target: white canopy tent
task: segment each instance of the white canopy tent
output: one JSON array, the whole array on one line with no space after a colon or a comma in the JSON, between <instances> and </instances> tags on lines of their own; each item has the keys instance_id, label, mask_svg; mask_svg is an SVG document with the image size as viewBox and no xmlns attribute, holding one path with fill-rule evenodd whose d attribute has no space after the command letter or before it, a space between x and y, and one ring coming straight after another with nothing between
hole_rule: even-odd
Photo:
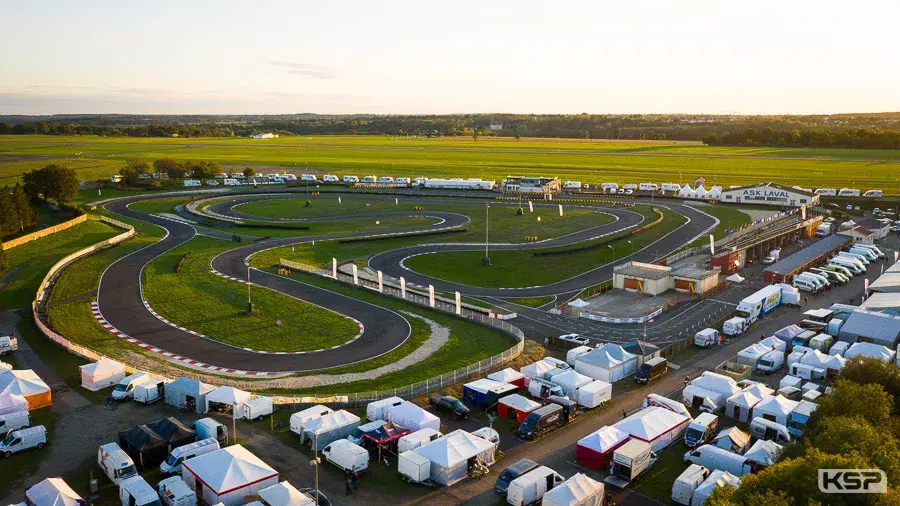
<instances>
[{"instance_id":1,"label":"white canopy tent","mask_svg":"<svg viewBox=\"0 0 900 506\"><path fill-rule=\"evenodd\" d=\"M28 403L24 396L8 392L0 393L0 415L21 411L28 410Z\"/></svg>"},{"instance_id":2,"label":"white canopy tent","mask_svg":"<svg viewBox=\"0 0 900 506\"><path fill-rule=\"evenodd\" d=\"M856 342L849 347L845 353L844 357L848 359L857 356L876 358L887 363L893 362L896 352L884 346L873 343L865 342Z\"/></svg>"},{"instance_id":3,"label":"white canopy tent","mask_svg":"<svg viewBox=\"0 0 900 506\"><path fill-rule=\"evenodd\" d=\"M61 478L56 477L54 478L47 478L36 484L26 489L25 495L28 503L35 506L82 506L86 502Z\"/></svg>"},{"instance_id":4,"label":"white canopy tent","mask_svg":"<svg viewBox=\"0 0 900 506\"><path fill-rule=\"evenodd\" d=\"M311 447L320 450L332 442L345 437L352 433L353 430L360 425L360 419L357 415L345 410L338 410L309 421L305 430L305 437L310 440Z\"/></svg>"},{"instance_id":5,"label":"white canopy tent","mask_svg":"<svg viewBox=\"0 0 900 506\"><path fill-rule=\"evenodd\" d=\"M752 394L759 399L761 399L767 396L775 393L775 390L761 383L754 383L743 388L743 392L747 392Z\"/></svg>"},{"instance_id":6,"label":"white canopy tent","mask_svg":"<svg viewBox=\"0 0 900 506\"><path fill-rule=\"evenodd\" d=\"M566 361L569 365L573 367L575 366L576 358L580 355L587 353L594 349L593 347L589 346L582 345L571 349L566 352Z\"/></svg>"},{"instance_id":7,"label":"white canopy tent","mask_svg":"<svg viewBox=\"0 0 900 506\"><path fill-rule=\"evenodd\" d=\"M561 484L558 485L543 495L541 506L603 506L604 502L605 492L604 484L593 479L581 473L577 473Z\"/></svg>"},{"instance_id":8,"label":"white canopy tent","mask_svg":"<svg viewBox=\"0 0 900 506\"><path fill-rule=\"evenodd\" d=\"M776 443L774 441L761 439L756 441L744 454L744 457L757 465L761 467L767 467L775 463L783 450L783 446Z\"/></svg>"},{"instance_id":9,"label":"white canopy tent","mask_svg":"<svg viewBox=\"0 0 900 506\"><path fill-rule=\"evenodd\" d=\"M630 434L614 426L604 426L582 438L577 442L576 453L576 459L579 464L592 469L602 469L612 461L614 450L622 445L630 439Z\"/></svg>"},{"instance_id":10,"label":"white canopy tent","mask_svg":"<svg viewBox=\"0 0 900 506\"><path fill-rule=\"evenodd\" d=\"M629 434L634 438L639 439L649 444L653 450L658 452L674 442L680 439L692 418L674 412L660 407L653 406L644 409L616 423L615 427Z\"/></svg>"},{"instance_id":11,"label":"white canopy tent","mask_svg":"<svg viewBox=\"0 0 900 506\"><path fill-rule=\"evenodd\" d=\"M266 505L271 506L309 506L317 504L312 498L296 489L292 484L286 481L282 481L276 485L263 489L258 492L259 497L264 500Z\"/></svg>"},{"instance_id":12,"label":"white canopy tent","mask_svg":"<svg viewBox=\"0 0 900 506\"><path fill-rule=\"evenodd\" d=\"M440 430L440 419L433 414L410 402L405 402L399 405L388 407L385 411L386 419L414 432L426 428L431 428L438 431Z\"/></svg>"},{"instance_id":13,"label":"white canopy tent","mask_svg":"<svg viewBox=\"0 0 900 506\"><path fill-rule=\"evenodd\" d=\"M206 395L206 411L210 410L211 405L216 404L228 406L234 411L238 411L243 404L253 398L251 393L229 386L221 386Z\"/></svg>"},{"instance_id":14,"label":"white canopy tent","mask_svg":"<svg viewBox=\"0 0 900 506\"><path fill-rule=\"evenodd\" d=\"M567 305L571 307L580 308L585 307L590 305L590 303L586 302L580 298L577 298L567 303Z\"/></svg>"},{"instance_id":15,"label":"white canopy tent","mask_svg":"<svg viewBox=\"0 0 900 506\"><path fill-rule=\"evenodd\" d=\"M745 281L745 278L736 273L734 273L726 278L726 282L727 281L735 283L741 283Z\"/></svg>"},{"instance_id":16,"label":"white canopy tent","mask_svg":"<svg viewBox=\"0 0 900 506\"><path fill-rule=\"evenodd\" d=\"M488 375L487 379L507 384L515 384L518 386L523 386L525 375L511 368L506 368Z\"/></svg>"},{"instance_id":17,"label":"white canopy tent","mask_svg":"<svg viewBox=\"0 0 900 506\"><path fill-rule=\"evenodd\" d=\"M83 365L79 367L82 381L82 387L93 392L114 385L126 376L125 366L116 361L103 357L96 362Z\"/></svg>"},{"instance_id":18,"label":"white canopy tent","mask_svg":"<svg viewBox=\"0 0 900 506\"><path fill-rule=\"evenodd\" d=\"M28 404L28 409L32 410L52 405L52 397L50 388L34 371L30 370L11 370L0 373L0 395L7 394L18 395L24 397Z\"/></svg>"},{"instance_id":19,"label":"white canopy tent","mask_svg":"<svg viewBox=\"0 0 900 506\"><path fill-rule=\"evenodd\" d=\"M753 418L760 417L767 419L786 426L790 415L800 402L788 399L781 395L770 395L760 401L753 409Z\"/></svg>"},{"instance_id":20,"label":"white canopy tent","mask_svg":"<svg viewBox=\"0 0 900 506\"><path fill-rule=\"evenodd\" d=\"M787 345L785 341L773 335L774 336L769 336L759 341L758 344L762 345L770 349L779 350L777 351L785 352L787 348Z\"/></svg>"},{"instance_id":21,"label":"white canopy tent","mask_svg":"<svg viewBox=\"0 0 900 506\"><path fill-rule=\"evenodd\" d=\"M590 377L581 374L571 369L570 369L550 377L550 381L560 386L568 398L575 400L577 391L581 387L585 386L593 381Z\"/></svg>"},{"instance_id":22,"label":"white canopy tent","mask_svg":"<svg viewBox=\"0 0 900 506\"><path fill-rule=\"evenodd\" d=\"M635 373L637 366L637 356L626 351L618 344L608 343L585 354L577 356L575 360L575 371L594 379L611 383L625 378Z\"/></svg>"},{"instance_id":23,"label":"white canopy tent","mask_svg":"<svg viewBox=\"0 0 900 506\"><path fill-rule=\"evenodd\" d=\"M244 498L258 494L259 491L278 484L278 472L240 444L231 446L189 459L182 463L182 478L191 490L201 490L198 499L213 504L220 502L226 506L239 506L245 503ZM197 481L203 485L198 487Z\"/></svg>"},{"instance_id":24,"label":"white canopy tent","mask_svg":"<svg viewBox=\"0 0 900 506\"><path fill-rule=\"evenodd\" d=\"M436 440L411 450L431 461L431 479L438 483L445 485L451 485L466 478L468 474L468 464L470 459L476 458L487 466L494 464L495 445L483 439L463 430L456 430Z\"/></svg>"},{"instance_id":25,"label":"white canopy tent","mask_svg":"<svg viewBox=\"0 0 900 506\"><path fill-rule=\"evenodd\" d=\"M527 379L526 383L532 379L541 377L548 372L554 370L555 366L543 360L540 360L522 367L520 371Z\"/></svg>"},{"instance_id":26,"label":"white canopy tent","mask_svg":"<svg viewBox=\"0 0 900 506\"><path fill-rule=\"evenodd\" d=\"M714 470L707 478L694 492L690 506L703 506L707 500L718 487L729 486L740 487L740 478L730 473L719 470Z\"/></svg>"},{"instance_id":27,"label":"white canopy tent","mask_svg":"<svg viewBox=\"0 0 900 506\"><path fill-rule=\"evenodd\" d=\"M733 419L745 422L749 422L753 407L760 402L761 398L748 391L741 391L726 399L726 409L725 414Z\"/></svg>"}]
</instances>

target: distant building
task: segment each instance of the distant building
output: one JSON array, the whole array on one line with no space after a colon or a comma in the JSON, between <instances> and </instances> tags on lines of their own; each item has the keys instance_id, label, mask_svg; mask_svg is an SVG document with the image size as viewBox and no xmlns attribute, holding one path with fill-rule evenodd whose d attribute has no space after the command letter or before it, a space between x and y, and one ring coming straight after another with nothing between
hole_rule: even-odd
<instances>
[{"instance_id":1,"label":"distant building","mask_svg":"<svg viewBox=\"0 0 900 506\"><path fill-rule=\"evenodd\" d=\"M559 193L561 185L559 178L547 177L508 176L503 182L503 191L514 193Z\"/></svg>"},{"instance_id":2,"label":"distant building","mask_svg":"<svg viewBox=\"0 0 900 506\"><path fill-rule=\"evenodd\" d=\"M722 191L719 200L725 203L768 205L782 207L794 207L809 206L817 204L820 196L814 193L783 186L770 182L756 185L740 186L727 189Z\"/></svg>"},{"instance_id":3,"label":"distant building","mask_svg":"<svg viewBox=\"0 0 900 506\"><path fill-rule=\"evenodd\" d=\"M272 133L261 133L259 134L253 134L249 137L252 139L271 139L280 137L276 134Z\"/></svg>"},{"instance_id":4,"label":"distant building","mask_svg":"<svg viewBox=\"0 0 900 506\"><path fill-rule=\"evenodd\" d=\"M503 129L503 124L500 122L491 122L490 127L490 131L499 131Z\"/></svg>"}]
</instances>

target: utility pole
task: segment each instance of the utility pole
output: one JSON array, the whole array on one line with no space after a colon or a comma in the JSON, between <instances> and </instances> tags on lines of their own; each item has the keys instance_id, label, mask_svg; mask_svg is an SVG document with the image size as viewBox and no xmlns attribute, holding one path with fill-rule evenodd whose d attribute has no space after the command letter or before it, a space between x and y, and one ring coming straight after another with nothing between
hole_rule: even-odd
<instances>
[{"instance_id":1,"label":"utility pole","mask_svg":"<svg viewBox=\"0 0 900 506\"><path fill-rule=\"evenodd\" d=\"M247 269L247 278L248 298L248 302L247 307L248 315L251 315L253 310L253 306L251 298L251 268L248 264Z\"/></svg>"},{"instance_id":2,"label":"utility pole","mask_svg":"<svg viewBox=\"0 0 900 506\"><path fill-rule=\"evenodd\" d=\"M315 457L311 463L315 468L315 505L318 506L319 504L319 496L318 473L318 466L320 462L320 459L318 455L317 442L317 434L314 434L314 440L313 445Z\"/></svg>"},{"instance_id":3,"label":"utility pole","mask_svg":"<svg viewBox=\"0 0 900 506\"><path fill-rule=\"evenodd\" d=\"M489 213L490 205L486 203L485 207L486 211L485 232L485 255L481 263L485 266L490 266L491 264L489 256Z\"/></svg>"}]
</instances>

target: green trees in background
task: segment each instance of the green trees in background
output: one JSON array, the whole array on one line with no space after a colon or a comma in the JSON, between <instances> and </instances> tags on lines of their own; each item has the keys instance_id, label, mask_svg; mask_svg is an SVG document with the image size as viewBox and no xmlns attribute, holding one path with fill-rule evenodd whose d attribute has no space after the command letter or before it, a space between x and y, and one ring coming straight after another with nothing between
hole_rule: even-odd
<instances>
[{"instance_id":1,"label":"green trees in background","mask_svg":"<svg viewBox=\"0 0 900 506\"><path fill-rule=\"evenodd\" d=\"M53 201L60 204L71 202L77 196L80 186L75 170L57 165L53 164L40 168L23 173L24 191L31 199L41 199L45 201Z\"/></svg>"},{"instance_id":2,"label":"green trees in background","mask_svg":"<svg viewBox=\"0 0 900 506\"><path fill-rule=\"evenodd\" d=\"M154 172L167 174L170 179L183 179L186 174L186 169L183 163L171 158L161 158L154 161L153 164Z\"/></svg>"},{"instance_id":3,"label":"green trees in background","mask_svg":"<svg viewBox=\"0 0 900 506\"><path fill-rule=\"evenodd\" d=\"M877 505L900 504L900 370L895 365L872 358L854 357L848 361L833 389L832 393L818 399L819 408L813 413L804 440L786 449L787 457L759 473L743 476L739 488L726 487L718 489L706 503L711 506L731 506L809 504L868 504ZM817 479L818 469L843 469L848 468L879 468L887 474L888 494L872 494L835 495L819 492Z\"/></svg>"},{"instance_id":4,"label":"green trees in background","mask_svg":"<svg viewBox=\"0 0 900 506\"><path fill-rule=\"evenodd\" d=\"M17 184L13 187L4 187L0 192L0 236L7 237L17 234L33 227L36 223L36 214L21 184Z\"/></svg>"},{"instance_id":5,"label":"green trees in background","mask_svg":"<svg viewBox=\"0 0 900 506\"><path fill-rule=\"evenodd\" d=\"M214 161L210 162L206 160L201 162L191 162L187 165L187 169L192 178L201 180L210 179L221 173L221 167L219 163Z\"/></svg>"},{"instance_id":6,"label":"green trees in background","mask_svg":"<svg viewBox=\"0 0 900 506\"><path fill-rule=\"evenodd\" d=\"M131 160L119 172L126 184L131 185L137 184L143 176L150 174L151 170L150 164L143 160Z\"/></svg>"},{"instance_id":7,"label":"green trees in background","mask_svg":"<svg viewBox=\"0 0 900 506\"><path fill-rule=\"evenodd\" d=\"M243 171L242 172L243 175L248 178L254 176L255 174L255 170L251 167L245 167Z\"/></svg>"}]
</instances>

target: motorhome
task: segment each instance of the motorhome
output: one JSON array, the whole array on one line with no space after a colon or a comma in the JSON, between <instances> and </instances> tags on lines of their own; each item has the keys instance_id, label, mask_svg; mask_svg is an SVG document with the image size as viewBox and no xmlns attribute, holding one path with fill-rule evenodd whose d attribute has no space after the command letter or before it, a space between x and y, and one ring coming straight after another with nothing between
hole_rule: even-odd
<instances>
[{"instance_id":1,"label":"motorhome","mask_svg":"<svg viewBox=\"0 0 900 506\"><path fill-rule=\"evenodd\" d=\"M335 183L339 182L339 178L335 175L328 174L324 175L322 181L326 183Z\"/></svg>"},{"instance_id":2,"label":"motorhome","mask_svg":"<svg viewBox=\"0 0 900 506\"><path fill-rule=\"evenodd\" d=\"M407 177L398 177L395 181L395 186L402 187L409 187L411 184L411 179Z\"/></svg>"},{"instance_id":3,"label":"motorhome","mask_svg":"<svg viewBox=\"0 0 900 506\"><path fill-rule=\"evenodd\" d=\"M859 189L841 188L838 193L838 196L843 197L859 197L861 193Z\"/></svg>"},{"instance_id":4,"label":"motorhome","mask_svg":"<svg viewBox=\"0 0 900 506\"><path fill-rule=\"evenodd\" d=\"M663 183L661 187L663 191L676 192L680 191L682 187L681 185L672 183Z\"/></svg>"},{"instance_id":5,"label":"motorhome","mask_svg":"<svg viewBox=\"0 0 900 506\"><path fill-rule=\"evenodd\" d=\"M684 433L684 442L688 447L693 448L703 444L711 440L718 430L718 416L713 414L704 412L697 416L688 426Z\"/></svg>"},{"instance_id":6,"label":"motorhome","mask_svg":"<svg viewBox=\"0 0 900 506\"><path fill-rule=\"evenodd\" d=\"M378 180L375 175L371 175L367 176L364 176L361 181L363 183L370 184L374 184Z\"/></svg>"},{"instance_id":7,"label":"motorhome","mask_svg":"<svg viewBox=\"0 0 900 506\"><path fill-rule=\"evenodd\" d=\"M130 456L116 443L112 442L103 445L99 447L97 459L98 465L103 472L116 486L122 481L138 474L134 463Z\"/></svg>"},{"instance_id":8,"label":"motorhome","mask_svg":"<svg viewBox=\"0 0 900 506\"><path fill-rule=\"evenodd\" d=\"M185 445L174 448L160 465L160 470L163 475L167 475L181 473L181 465L186 460L213 452L220 449L219 442L214 438L207 438Z\"/></svg>"},{"instance_id":9,"label":"motorhome","mask_svg":"<svg viewBox=\"0 0 900 506\"><path fill-rule=\"evenodd\" d=\"M149 379L149 374L145 372L137 372L122 379L114 388L112 392L112 398L115 400L123 400L134 397L134 389L136 385Z\"/></svg>"},{"instance_id":10,"label":"motorhome","mask_svg":"<svg viewBox=\"0 0 900 506\"><path fill-rule=\"evenodd\" d=\"M551 469L545 466L541 466L513 480L509 485L507 491L507 502L512 505L516 506L525 505L532 505L540 503L544 494L565 481L563 477Z\"/></svg>"},{"instance_id":11,"label":"motorhome","mask_svg":"<svg viewBox=\"0 0 900 506\"><path fill-rule=\"evenodd\" d=\"M619 188L618 184L614 183L603 183L601 184L601 188L604 192L611 193L615 193Z\"/></svg>"},{"instance_id":12,"label":"motorhome","mask_svg":"<svg viewBox=\"0 0 900 506\"><path fill-rule=\"evenodd\" d=\"M47 443L46 430L42 424L37 426L10 431L0 443L0 455L8 457L13 454L33 448L42 448Z\"/></svg>"},{"instance_id":13,"label":"motorhome","mask_svg":"<svg viewBox=\"0 0 900 506\"><path fill-rule=\"evenodd\" d=\"M318 180L315 174L301 174L300 181L307 182L317 182Z\"/></svg>"},{"instance_id":14,"label":"motorhome","mask_svg":"<svg viewBox=\"0 0 900 506\"><path fill-rule=\"evenodd\" d=\"M0 434L5 434L12 430L28 427L30 424L29 412L25 409L20 411L11 412L0 415Z\"/></svg>"},{"instance_id":15,"label":"motorhome","mask_svg":"<svg viewBox=\"0 0 900 506\"><path fill-rule=\"evenodd\" d=\"M867 190L863 195L863 197L870 198L882 198L883 196L883 191L878 189L873 189L871 190Z\"/></svg>"},{"instance_id":16,"label":"motorhome","mask_svg":"<svg viewBox=\"0 0 900 506\"><path fill-rule=\"evenodd\" d=\"M752 471L752 465L746 458L740 455L712 445L707 444L685 453L683 459L686 463L699 465L708 469L725 471L738 476L742 476L748 474Z\"/></svg>"},{"instance_id":17,"label":"motorhome","mask_svg":"<svg viewBox=\"0 0 900 506\"><path fill-rule=\"evenodd\" d=\"M773 421L761 417L757 417L752 419L748 432L759 439L771 440L780 444L785 444L790 442L791 438L788 429L783 425Z\"/></svg>"},{"instance_id":18,"label":"motorhome","mask_svg":"<svg viewBox=\"0 0 900 506\"><path fill-rule=\"evenodd\" d=\"M836 196L837 194L837 190L832 188L819 188L815 190L815 193L821 196Z\"/></svg>"},{"instance_id":19,"label":"motorhome","mask_svg":"<svg viewBox=\"0 0 900 506\"><path fill-rule=\"evenodd\" d=\"M359 177L355 176L348 175L344 175L342 179L344 183L350 184L354 183L358 183L360 182Z\"/></svg>"},{"instance_id":20,"label":"motorhome","mask_svg":"<svg viewBox=\"0 0 900 506\"><path fill-rule=\"evenodd\" d=\"M122 506L162 506L159 494L146 481L142 476L134 476L122 481L119 488L119 493Z\"/></svg>"},{"instance_id":21,"label":"motorhome","mask_svg":"<svg viewBox=\"0 0 900 506\"><path fill-rule=\"evenodd\" d=\"M641 191L652 191L654 192L659 190L659 186L655 183L641 183L638 188Z\"/></svg>"},{"instance_id":22,"label":"motorhome","mask_svg":"<svg viewBox=\"0 0 900 506\"><path fill-rule=\"evenodd\" d=\"M567 181L563 184L563 188L568 189L579 189L582 187L582 183L579 181Z\"/></svg>"},{"instance_id":23,"label":"motorhome","mask_svg":"<svg viewBox=\"0 0 900 506\"><path fill-rule=\"evenodd\" d=\"M384 176L377 179L377 183L379 184L386 185L390 185L394 184L394 178L389 176Z\"/></svg>"},{"instance_id":24,"label":"motorhome","mask_svg":"<svg viewBox=\"0 0 900 506\"><path fill-rule=\"evenodd\" d=\"M779 306L781 302L781 287L770 285L741 300L736 309L736 315L746 319L749 325L753 323Z\"/></svg>"}]
</instances>

